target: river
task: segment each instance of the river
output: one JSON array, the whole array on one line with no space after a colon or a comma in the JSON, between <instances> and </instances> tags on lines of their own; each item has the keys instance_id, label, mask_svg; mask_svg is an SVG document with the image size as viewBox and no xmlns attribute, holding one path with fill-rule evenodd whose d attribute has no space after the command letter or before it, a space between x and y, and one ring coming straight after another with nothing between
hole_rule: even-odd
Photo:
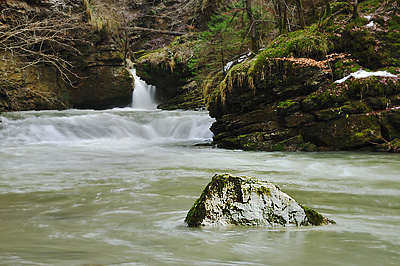
<instances>
[{"instance_id":1,"label":"river","mask_svg":"<svg viewBox=\"0 0 400 266\"><path fill-rule=\"evenodd\" d=\"M209 127L213 121L205 111L166 111L127 107L102 111L84 110L48 111L3 113L0 117L0 246L0 265L117 265L121 266L132 265L311 265L398 265L400 260L400 158L398 154L340 152L318 153L246 152L238 150L224 150L205 145L212 137ZM189 228L183 223L187 212L215 173L227 173L250 176L273 182L300 203L317 210L338 223L330 226L273 228L261 227L217 227Z\"/></svg>"}]
</instances>

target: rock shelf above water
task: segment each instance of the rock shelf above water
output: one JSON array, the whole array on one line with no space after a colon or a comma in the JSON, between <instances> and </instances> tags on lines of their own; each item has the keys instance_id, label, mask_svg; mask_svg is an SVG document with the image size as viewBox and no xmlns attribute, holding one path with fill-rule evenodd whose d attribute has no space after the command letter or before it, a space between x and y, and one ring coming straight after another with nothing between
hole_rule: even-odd
<instances>
[{"instance_id":1,"label":"rock shelf above water","mask_svg":"<svg viewBox=\"0 0 400 266\"><path fill-rule=\"evenodd\" d=\"M230 225L253 226L293 226L324 225L334 223L334 222L315 211L299 204L295 200L285 193L272 183L255 179L251 177L245 177L233 176L229 174L216 174L205 188L199 198L194 204L187 214L185 221L188 226L193 227L212 225Z\"/></svg>"}]
</instances>

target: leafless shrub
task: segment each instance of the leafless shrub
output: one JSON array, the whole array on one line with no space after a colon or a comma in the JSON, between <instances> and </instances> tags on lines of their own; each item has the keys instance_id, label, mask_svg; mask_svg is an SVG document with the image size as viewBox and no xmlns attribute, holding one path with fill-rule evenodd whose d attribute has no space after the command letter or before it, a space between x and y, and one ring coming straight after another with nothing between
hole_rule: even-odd
<instances>
[{"instance_id":1,"label":"leafless shrub","mask_svg":"<svg viewBox=\"0 0 400 266\"><path fill-rule=\"evenodd\" d=\"M72 70L74 66L70 60L71 56L77 56L81 54L78 47L83 42L87 42L78 36L84 27L89 27L82 21L82 14L67 15L60 12L50 12L42 11L36 12L18 13L18 18L7 23L7 26L0 28L0 50L7 53L20 58L22 63L21 69L40 64L51 65L60 73L63 79L72 85L71 76L78 77ZM13 12L12 10L2 10L3 15L6 11Z\"/></svg>"}]
</instances>

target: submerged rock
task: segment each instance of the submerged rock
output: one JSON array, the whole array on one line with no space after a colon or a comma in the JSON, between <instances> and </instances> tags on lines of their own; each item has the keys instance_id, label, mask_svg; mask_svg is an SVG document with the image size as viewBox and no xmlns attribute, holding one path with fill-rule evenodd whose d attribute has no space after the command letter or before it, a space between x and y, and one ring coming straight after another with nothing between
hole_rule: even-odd
<instances>
[{"instance_id":1,"label":"submerged rock","mask_svg":"<svg viewBox=\"0 0 400 266\"><path fill-rule=\"evenodd\" d=\"M227 174L215 174L200 196L186 216L185 222L189 226L193 227L211 225L234 225L257 226L291 226L322 225L334 223L333 221L324 217L315 211L299 204L292 198L280 190L277 186L272 183L264 181L260 181L251 177L240 177Z\"/></svg>"}]
</instances>

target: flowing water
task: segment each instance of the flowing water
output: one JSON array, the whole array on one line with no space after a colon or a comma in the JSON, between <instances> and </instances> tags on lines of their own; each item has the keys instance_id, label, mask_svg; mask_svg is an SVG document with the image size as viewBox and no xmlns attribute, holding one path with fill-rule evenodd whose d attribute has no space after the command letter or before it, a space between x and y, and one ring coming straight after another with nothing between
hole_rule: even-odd
<instances>
[{"instance_id":1,"label":"flowing water","mask_svg":"<svg viewBox=\"0 0 400 266\"><path fill-rule=\"evenodd\" d=\"M0 265L234 265L400 265L400 156L393 154L354 153L349 152L315 153L246 152L237 150L223 150L204 145L212 136L209 127L213 121L206 112L146 110L130 108L101 111L79 110L5 113L0 118L0 192ZM189 228L183 223L187 212L215 173L227 173L252 176L275 183L302 204L314 208L335 221L336 225L297 228L237 227L217 227Z\"/></svg>"},{"instance_id":2,"label":"flowing water","mask_svg":"<svg viewBox=\"0 0 400 266\"><path fill-rule=\"evenodd\" d=\"M134 85L134 89L132 97L132 103L131 107L136 109L153 110L157 109L156 96L156 87L148 84L139 77L136 74L136 69L132 69L130 70L134 78L135 83Z\"/></svg>"}]
</instances>

